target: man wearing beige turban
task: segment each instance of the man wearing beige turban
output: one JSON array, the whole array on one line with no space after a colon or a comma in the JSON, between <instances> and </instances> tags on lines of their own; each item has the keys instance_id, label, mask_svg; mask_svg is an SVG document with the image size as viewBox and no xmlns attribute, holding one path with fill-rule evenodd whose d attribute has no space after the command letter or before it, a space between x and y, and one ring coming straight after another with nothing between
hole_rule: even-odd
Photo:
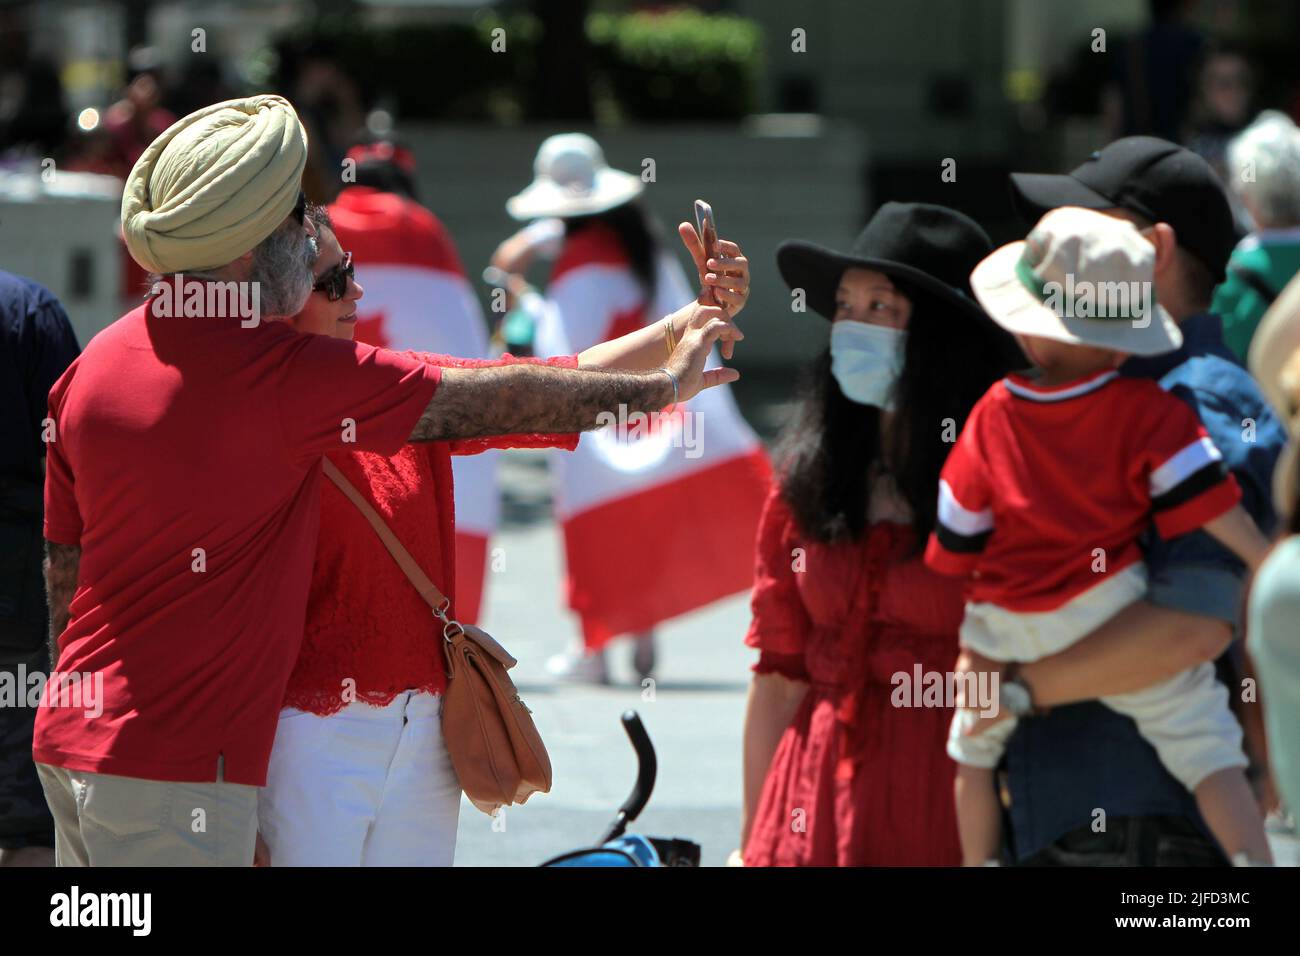
<instances>
[{"instance_id":1,"label":"man wearing beige turban","mask_svg":"<svg viewBox=\"0 0 1300 956\"><path fill-rule=\"evenodd\" d=\"M282 320L299 310L312 290L313 230L304 221L300 185L307 135L288 101L263 95L207 106L172 125L142 154L125 185L122 228L132 257L160 277L149 300L97 335L51 390L45 520L53 660L57 661L37 717L33 752L55 821L59 865L250 865L256 835L256 788L263 785L279 710L301 640L317 530L322 454L340 449L394 454L404 442L588 430L604 411L652 411L738 376L730 369L703 370L713 341L741 337L719 309L692 304L678 317L686 332L670 354L653 328L620 352L637 371L603 371L523 365L483 369L438 369L415 358L339 339L297 332ZM254 321L231 307L253 303Z\"/></svg>"},{"instance_id":2,"label":"man wearing beige turban","mask_svg":"<svg viewBox=\"0 0 1300 956\"><path fill-rule=\"evenodd\" d=\"M1249 365L1270 403L1288 426L1289 440L1273 474L1277 510L1284 520L1285 535L1257 573L1251 589L1248 610L1248 649L1255 661L1268 736L1271 773L1284 803L1294 815L1300 808L1300 277L1291 281L1260 322L1249 350Z\"/></svg>"}]
</instances>

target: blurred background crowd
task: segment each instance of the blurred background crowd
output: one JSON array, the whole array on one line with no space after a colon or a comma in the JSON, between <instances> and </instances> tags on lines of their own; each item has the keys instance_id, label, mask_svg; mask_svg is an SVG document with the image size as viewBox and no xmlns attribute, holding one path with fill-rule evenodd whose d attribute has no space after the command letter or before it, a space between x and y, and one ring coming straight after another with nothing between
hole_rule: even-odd
<instances>
[{"instance_id":1,"label":"blurred background crowd","mask_svg":"<svg viewBox=\"0 0 1300 956\"><path fill-rule=\"evenodd\" d=\"M452 0L317 0L310 2L140 0L41 2L0 2L0 172L0 253L10 268L44 281L69 307L81 338L120 315L122 271L104 264L95 237L56 215L26 217L7 207L19 196L104 192L74 172L122 177L158 131L203 104L258 91L280 92L294 103L310 129L311 155L304 183L312 200L329 203L341 188L340 163L358 137L398 135L412 150L418 198L443 220L475 275L510 227L503 200L528 181L535 144L551 132L575 128L596 134L612 166L654 177L645 202L666 223L684 218L696 194L711 200L725 232L744 238L751 261L767 264L779 239L795 233L846 244L881 199L900 196L962 208L988 228L996 242L1019 235L1004 189L1010 169L1062 169L1117 136L1146 132L1186 144L1226 172L1227 144L1267 108L1292 117L1300 110L1300 66L1288 44L1300 29L1300 6L1268 0L1079 0L1067 4L1017 0L829 2L794 7L771 0L719 0L671 5L613 1L463 3ZM759 334L740 358L742 368L774 371L811 356L817 347ZM788 307L784 291L759 283L747 317L755 329L778 328ZM1253 226L1242 208L1243 234Z\"/></svg>"}]
</instances>

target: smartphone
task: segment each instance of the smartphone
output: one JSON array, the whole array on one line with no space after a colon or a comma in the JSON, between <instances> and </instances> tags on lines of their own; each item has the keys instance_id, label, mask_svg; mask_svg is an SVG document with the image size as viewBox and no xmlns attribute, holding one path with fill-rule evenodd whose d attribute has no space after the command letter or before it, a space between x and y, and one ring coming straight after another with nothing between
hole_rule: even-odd
<instances>
[{"instance_id":1,"label":"smartphone","mask_svg":"<svg viewBox=\"0 0 1300 956\"><path fill-rule=\"evenodd\" d=\"M715 258L717 254L717 247L718 234L713 210L708 203L697 199L694 204L697 232L700 236L706 258Z\"/></svg>"}]
</instances>

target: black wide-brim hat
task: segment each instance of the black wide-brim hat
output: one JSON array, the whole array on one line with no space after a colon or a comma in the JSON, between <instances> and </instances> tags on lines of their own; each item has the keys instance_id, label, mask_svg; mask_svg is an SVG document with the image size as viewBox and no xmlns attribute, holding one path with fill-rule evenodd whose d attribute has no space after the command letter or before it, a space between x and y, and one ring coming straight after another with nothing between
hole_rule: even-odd
<instances>
[{"instance_id":1,"label":"black wide-brim hat","mask_svg":"<svg viewBox=\"0 0 1300 956\"><path fill-rule=\"evenodd\" d=\"M925 294L972 317L993 324L970 292L969 277L975 266L994 249L988 234L974 221L956 210L932 204L889 202L878 208L847 254L801 240L788 240L778 247L776 256L779 271L790 289L804 289L806 303L817 313L829 319L834 318L836 294L840 278L847 268L868 268L902 281L906 292Z\"/></svg>"}]
</instances>

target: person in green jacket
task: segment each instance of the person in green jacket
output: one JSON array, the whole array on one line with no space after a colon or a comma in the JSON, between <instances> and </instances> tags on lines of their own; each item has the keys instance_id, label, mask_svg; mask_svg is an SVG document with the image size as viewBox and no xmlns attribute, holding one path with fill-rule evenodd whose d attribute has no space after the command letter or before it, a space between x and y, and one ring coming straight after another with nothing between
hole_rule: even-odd
<instances>
[{"instance_id":1,"label":"person in green jacket","mask_svg":"<svg viewBox=\"0 0 1300 956\"><path fill-rule=\"evenodd\" d=\"M1231 143L1228 152L1229 186L1257 228L1237 245L1227 265L1227 277L1214 294L1211 310L1222 317L1225 344L1245 363L1252 338L1266 310L1300 268L1300 131L1287 115L1274 111L1265 111Z\"/></svg>"}]
</instances>

